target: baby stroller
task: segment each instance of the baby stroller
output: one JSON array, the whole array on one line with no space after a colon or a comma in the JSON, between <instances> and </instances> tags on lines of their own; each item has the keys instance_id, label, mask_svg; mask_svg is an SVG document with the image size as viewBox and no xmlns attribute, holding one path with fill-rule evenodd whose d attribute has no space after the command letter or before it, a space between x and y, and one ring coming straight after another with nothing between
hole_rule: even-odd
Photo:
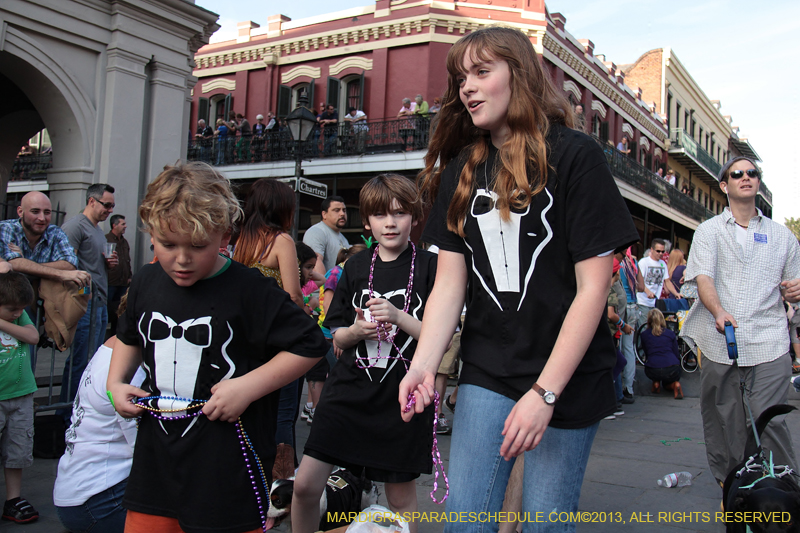
<instances>
[{"instance_id":1,"label":"baby stroller","mask_svg":"<svg viewBox=\"0 0 800 533\"><path fill-rule=\"evenodd\" d=\"M660 299L656 301L656 308L660 310L664 316L667 326L675 333L678 338L679 357L683 371L690 373L695 372L699 366L697 357L689 346L679 335L684 320L688 312L689 304L686 299ZM637 360L640 364L644 366L647 356L641 342L641 334L647 326L646 323L639 325L634 335L634 343Z\"/></svg>"}]
</instances>

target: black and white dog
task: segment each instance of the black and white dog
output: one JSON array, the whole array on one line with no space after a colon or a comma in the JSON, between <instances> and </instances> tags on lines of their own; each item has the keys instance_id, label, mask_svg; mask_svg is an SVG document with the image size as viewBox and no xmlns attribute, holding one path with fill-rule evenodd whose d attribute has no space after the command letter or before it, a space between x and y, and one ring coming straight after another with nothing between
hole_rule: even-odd
<instances>
[{"instance_id":1,"label":"black and white dog","mask_svg":"<svg viewBox=\"0 0 800 533\"><path fill-rule=\"evenodd\" d=\"M727 533L744 533L748 526L753 533L767 533L778 532L785 533L800 532L800 492L795 475L788 467L774 466L775 476L769 476L760 459L761 449L756 443L755 436L751 433L748 438L745 450L746 458L729 473L723 485L723 503L725 512L764 513L764 520L751 522L729 521L726 528ZM789 413L797 408L789 405L775 405L766 409L756 421L756 429L759 437L773 417ZM759 515L740 515L752 518Z\"/></svg>"},{"instance_id":2,"label":"black and white dog","mask_svg":"<svg viewBox=\"0 0 800 533\"><path fill-rule=\"evenodd\" d=\"M320 519L319 530L327 531L347 524L351 521L345 518L351 513L357 513L369 506L377 503L379 495L377 487L372 481L364 478L358 478L349 471L342 468L336 468L330 475L320 501ZM279 479L272 482L270 493L270 507L267 514L268 522L274 521L274 526L285 525L287 531L291 532L291 508L293 493L294 478L289 479Z\"/></svg>"}]
</instances>

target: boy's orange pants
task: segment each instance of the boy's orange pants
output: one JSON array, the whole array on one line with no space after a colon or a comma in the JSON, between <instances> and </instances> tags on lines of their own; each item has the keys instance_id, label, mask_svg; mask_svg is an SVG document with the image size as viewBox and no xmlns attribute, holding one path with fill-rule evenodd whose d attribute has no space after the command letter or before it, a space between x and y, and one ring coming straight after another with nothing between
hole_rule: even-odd
<instances>
[{"instance_id":1,"label":"boy's orange pants","mask_svg":"<svg viewBox=\"0 0 800 533\"><path fill-rule=\"evenodd\" d=\"M135 512L128 510L126 518L125 533L184 533L180 527L177 519ZM263 528L259 528L246 533L263 533Z\"/></svg>"}]
</instances>

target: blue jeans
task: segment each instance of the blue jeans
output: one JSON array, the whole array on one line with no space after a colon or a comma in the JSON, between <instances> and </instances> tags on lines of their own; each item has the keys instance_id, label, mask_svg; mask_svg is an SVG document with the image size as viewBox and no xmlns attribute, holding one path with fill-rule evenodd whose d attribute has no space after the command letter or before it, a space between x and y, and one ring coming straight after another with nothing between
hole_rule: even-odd
<instances>
[{"instance_id":1,"label":"blue jeans","mask_svg":"<svg viewBox=\"0 0 800 533\"><path fill-rule=\"evenodd\" d=\"M505 420L516 402L504 396L474 385L461 385L459 389L458 406L454 419L449 466L450 495L447 501L446 512L496 513L501 510L507 483L514 461L506 461L498 454L504 438L502 432ZM593 440L600 423L585 428L570 430L548 427L539 445L525 454L522 511L531 513L531 522L523 522L523 532L528 533L538 531L575 531L575 523L548 522L534 523L535 512L542 512L545 520L551 511L577 511L581 487ZM499 526L497 521L484 521L447 523L444 533L463 533L497 531Z\"/></svg>"},{"instance_id":2,"label":"blue jeans","mask_svg":"<svg viewBox=\"0 0 800 533\"><path fill-rule=\"evenodd\" d=\"M94 339L89 338L92 314L92 302L90 301L85 314L79 321L74 336L70 356L66 359L63 373L60 402L73 402L76 395L82 374L88 363L91 349L92 355L103 342L108 320L107 305L96 305ZM67 383L71 383L71 389L68 397L67 393ZM69 360L73 361L71 374L69 367ZM67 410L65 418L69 419L69 410Z\"/></svg>"},{"instance_id":3,"label":"blue jeans","mask_svg":"<svg viewBox=\"0 0 800 533\"><path fill-rule=\"evenodd\" d=\"M297 409L297 403L299 379L289 383L281 388L278 407L276 435L276 444L289 444L294 450L295 446L295 422L298 416Z\"/></svg>"},{"instance_id":4,"label":"blue jeans","mask_svg":"<svg viewBox=\"0 0 800 533\"><path fill-rule=\"evenodd\" d=\"M127 479L93 496L82 505L67 507L56 507L56 512L63 526L73 533L123 533L127 511L122 505Z\"/></svg>"},{"instance_id":5,"label":"blue jeans","mask_svg":"<svg viewBox=\"0 0 800 533\"><path fill-rule=\"evenodd\" d=\"M620 338L620 347L626 361L626 365L622 372L622 382L623 388L632 395L633 393L633 386L636 370L636 360L633 343L633 334L628 335L622 334Z\"/></svg>"}]
</instances>

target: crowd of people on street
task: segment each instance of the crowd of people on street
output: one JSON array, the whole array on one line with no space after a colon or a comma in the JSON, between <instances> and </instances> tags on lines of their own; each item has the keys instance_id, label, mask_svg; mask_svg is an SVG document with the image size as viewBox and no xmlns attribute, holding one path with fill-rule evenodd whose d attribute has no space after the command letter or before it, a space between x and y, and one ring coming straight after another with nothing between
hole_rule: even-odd
<instances>
[{"instance_id":1,"label":"crowd of people on street","mask_svg":"<svg viewBox=\"0 0 800 533\"><path fill-rule=\"evenodd\" d=\"M764 216L754 205L761 174L753 160L736 156L723 167L718 178L730 207L697 227L688 255L663 238L653 238L639 260L633 253L642 238L614 181L602 147L582 131L581 117L551 82L527 36L514 29L494 26L473 31L453 45L446 58L448 90L430 106L421 96L404 100L398 118L409 136L431 135L418 182L393 172L374 176L358 192L358 208L366 235L364 245L349 242L347 199L334 195L321 201L320 221L306 230L300 243L291 237L296 207L292 188L271 178L251 182L241 203L227 178L211 166L255 155L255 140L283 127L271 112L251 125L240 113L216 120L216 130L199 120L196 137L204 161L167 166L147 187L136 220L150 236L154 260L133 270L124 216L114 215L115 187L100 183L87 187L85 208L59 227L51 223L52 207L46 194L33 191L22 198L17 219L0 222L0 422L6 494L2 517L22 524L38 519L38 512L22 495L22 471L32 464L33 393L37 390L29 352L43 334L29 317L36 307L31 279L41 295L48 282L83 301L61 383L61 415L69 423L53 495L59 518L68 530L140 533L158 531L256 533L273 527L269 490L272 480L294 477L291 515L293 532L314 533L326 522L319 505L335 466L383 485L388 508L398 514L418 510L415 479L443 469L437 438L452 435L444 495L448 513L577 511L585 469L600 422L624 415L624 405L633 404L638 353L653 394L665 390L683 399L681 341L693 348L703 373L700 397L709 467L720 484L741 458L748 432L743 402L757 415L772 404L786 403L800 320L783 306L800 302L800 243L787 229ZM333 155L345 125L354 138L371 130L364 111L351 106L342 118L333 105L320 104L316 145L322 155ZM768 427L761 441L776 463L798 469L788 428L781 421ZM481 522L449 522L445 533L483 531ZM739 359L729 359L725 326L735 327ZM295 425L303 420L312 427L303 450L298 450ZM688 310L682 328L670 325L674 306ZM446 396L449 376L458 376L458 388ZM418 246L410 236L425 219ZM438 128L420 128L435 113ZM616 149L629 150L625 136ZM574 532L575 522L558 526Z\"/></svg>"}]
</instances>

